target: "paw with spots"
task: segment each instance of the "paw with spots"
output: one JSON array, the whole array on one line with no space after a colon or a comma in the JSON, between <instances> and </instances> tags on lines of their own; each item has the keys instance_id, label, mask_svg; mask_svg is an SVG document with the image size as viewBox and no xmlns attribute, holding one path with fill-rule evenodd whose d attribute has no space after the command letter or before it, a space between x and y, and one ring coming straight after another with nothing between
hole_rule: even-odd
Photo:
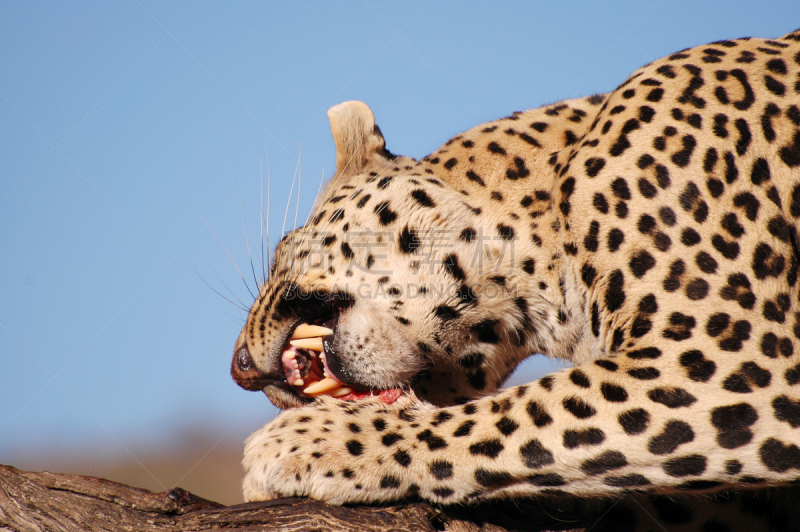
<instances>
[{"instance_id":1,"label":"paw with spots","mask_svg":"<svg viewBox=\"0 0 800 532\"><path fill-rule=\"evenodd\" d=\"M243 463L245 470L243 489L246 501L267 500L281 497L306 496L334 504L395 500L415 491L414 468L409 468L411 449L403 450L402 442L414 420L433 408L409 394L390 406L376 400L366 400L355 403L324 397L309 406L287 410L247 439ZM390 454L385 451L392 447L397 447Z\"/></svg>"}]
</instances>

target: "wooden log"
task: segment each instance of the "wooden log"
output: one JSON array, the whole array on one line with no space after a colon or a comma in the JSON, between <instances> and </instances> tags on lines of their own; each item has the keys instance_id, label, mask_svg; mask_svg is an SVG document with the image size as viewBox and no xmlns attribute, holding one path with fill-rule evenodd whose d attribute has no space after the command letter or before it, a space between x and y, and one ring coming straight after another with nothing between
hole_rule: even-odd
<instances>
[{"instance_id":1,"label":"wooden log","mask_svg":"<svg viewBox=\"0 0 800 532\"><path fill-rule=\"evenodd\" d=\"M504 512L489 512L475 520L474 509L446 510L420 502L379 506L360 506L338 507L303 498L280 499L266 502L244 504L226 507L196 496L180 488L157 493L94 477L43 472L25 472L10 466L0 465L0 531L38 532L44 531L141 531L230 530L244 531L271 530L288 532L303 531L398 531L502 532L507 529L490 521Z\"/></svg>"},{"instance_id":2,"label":"wooden log","mask_svg":"<svg viewBox=\"0 0 800 532\"><path fill-rule=\"evenodd\" d=\"M704 522L730 524L725 530L767 531L800 527L800 487L739 491L724 491L705 496L655 497L644 494L626 494L612 500L557 497L487 502L471 506L438 507L417 500L377 506L331 506L306 498L277 499L272 501L226 506L198 497L180 488L158 493L95 477L21 471L13 467L0 465L0 532L79 531L143 531L174 532L192 530L280 531L285 532L329 531L502 532L509 530L535 531L628 530L635 526L645 529L666 530L672 525L683 526L693 514Z\"/></svg>"}]
</instances>

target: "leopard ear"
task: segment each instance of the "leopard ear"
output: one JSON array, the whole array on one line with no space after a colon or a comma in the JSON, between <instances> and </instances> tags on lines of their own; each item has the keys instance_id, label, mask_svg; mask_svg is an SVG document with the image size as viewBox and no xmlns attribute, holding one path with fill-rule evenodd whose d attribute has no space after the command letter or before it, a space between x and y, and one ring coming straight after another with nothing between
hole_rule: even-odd
<instances>
[{"instance_id":1,"label":"leopard ear","mask_svg":"<svg viewBox=\"0 0 800 532\"><path fill-rule=\"evenodd\" d=\"M332 107L327 112L336 148L336 158L337 174L351 175L359 173L372 163L381 163L386 164L395 157L386 150L384 137L376 124L372 110L365 103L358 101L347 101Z\"/></svg>"}]
</instances>

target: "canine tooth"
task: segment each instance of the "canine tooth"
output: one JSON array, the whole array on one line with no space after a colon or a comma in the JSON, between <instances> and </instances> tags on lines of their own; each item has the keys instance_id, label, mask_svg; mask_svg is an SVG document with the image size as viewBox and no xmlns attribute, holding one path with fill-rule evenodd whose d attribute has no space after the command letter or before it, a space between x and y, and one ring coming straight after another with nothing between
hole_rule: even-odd
<instances>
[{"instance_id":1,"label":"canine tooth","mask_svg":"<svg viewBox=\"0 0 800 532\"><path fill-rule=\"evenodd\" d=\"M291 340L290 343L293 346L299 348L309 349L317 351L323 351L323 343L321 337L314 337L312 338L306 338L294 340Z\"/></svg>"},{"instance_id":2,"label":"canine tooth","mask_svg":"<svg viewBox=\"0 0 800 532\"><path fill-rule=\"evenodd\" d=\"M325 392L337 387L340 386L338 382L333 379L327 377L311 385L304 389L303 392L309 394L315 394Z\"/></svg>"},{"instance_id":3,"label":"canine tooth","mask_svg":"<svg viewBox=\"0 0 800 532\"><path fill-rule=\"evenodd\" d=\"M304 384L304 382L302 378L297 378L293 383L294 386L303 386Z\"/></svg>"},{"instance_id":4,"label":"canine tooth","mask_svg":"<svg viewBox=\"0 0 800 532\"><path fill-rule=\"evenodd\" d=\"M338 397L346 395L352 392L352 389L347 387L343 387L338 390L336 390L330 393L330 395L334 397Z\"/></svg>"},{"instance_id":5,"label":"canine tooth","mask_svg":"<svg viewBox=\"0 0 800 532\"><path fill-rule=\"evenodd\" d=\"M320 326L305 324L300 324L294 331L290 339L301 339L322 336L332 335L334 331L329 328Z\"/></svg>"}]
</instances>

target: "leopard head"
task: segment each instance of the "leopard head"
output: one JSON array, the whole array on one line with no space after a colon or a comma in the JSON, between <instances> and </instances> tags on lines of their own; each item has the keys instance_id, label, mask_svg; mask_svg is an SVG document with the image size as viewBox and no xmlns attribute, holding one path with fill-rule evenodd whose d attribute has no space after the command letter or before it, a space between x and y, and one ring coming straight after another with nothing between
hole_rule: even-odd
<instances>
[{"instance_id":1,"label":"leopard head","mask_svg":"<svg viewBox=\"0 0 800 532\"><path fill-rule=\"evenodd\" d=\"M282 408L301 406L323 393L351 400L377 394L388 403L410 388L419 396L439 405L459 403L495 390L519 362L536 348L537 330L546 330L554 313L550 303L532 291L533 249L513 249L517 239L512 228L502 232L504 213L488 209L446 176L440 176L428 157L421 161L391 154L367 104L350 101L331 108L328 113L336 148L337 170L317 200L308 224L287 234L277 247L268 280L263 284L236 343L231 369L234 380L248 390L263 390L272 402Z\"/></svg>"}]
</instances>

